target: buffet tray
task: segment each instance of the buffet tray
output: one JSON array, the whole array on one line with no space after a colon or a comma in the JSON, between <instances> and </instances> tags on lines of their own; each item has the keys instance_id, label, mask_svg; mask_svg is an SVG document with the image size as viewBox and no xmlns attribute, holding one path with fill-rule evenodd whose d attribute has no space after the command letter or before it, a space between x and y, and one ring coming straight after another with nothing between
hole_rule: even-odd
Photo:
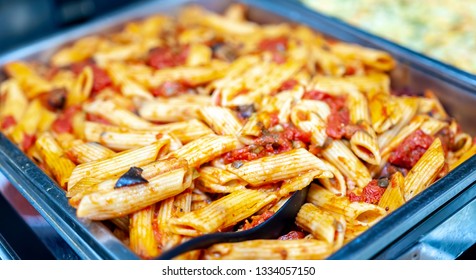
<instances>
[{"instance_id":1,"label":"buffet tray","mask_svg":"<svg viewBox=\"0 0 476 280\"><path fill-rule=\"evenodd\" d=\"M415 91L433 90L449 113L456 118L464 130L472 134L476 134L476 126L473 122L476 105L475 85L442 64L430 63L426 58L392 43L332 20L308 9L292 1L279 0L275 1L258 0L224 1L202 0L177 0L175 1L152 1L138 4L105 17L53 36L0 56L0 67L9 61L34 59L46 62L48 57L58 48L79 38L90 34L103 33L116 29L128 21L142 18L155 13L174 14L184 5L191 3L199 4L211 10L221 12L231 3L240 2L249 6L249 20L261 23L268 23L288 21L304 24L326 35L336 39L385 50L394 56L399 62L397 69L392 74L394 85L411 87ZM74 208L70 206L63 190L8 139L0 132L0 170L12 184L52 226L82 259L139 259L131 250L114 236L104 224L77 218ZM476 156L464 163L355 239L330 256L329 259L372 259L380 255L389 258L396 258L390 254L384 255L385 251L430 217L434 217L432 225L436 226L444 221L449 215L435 215L443 209L452 209L453 213L462 208L469 200L457 200L460 196L476 198L475 192L467 192L476 180Z\"/></svg>"}]
</instances>

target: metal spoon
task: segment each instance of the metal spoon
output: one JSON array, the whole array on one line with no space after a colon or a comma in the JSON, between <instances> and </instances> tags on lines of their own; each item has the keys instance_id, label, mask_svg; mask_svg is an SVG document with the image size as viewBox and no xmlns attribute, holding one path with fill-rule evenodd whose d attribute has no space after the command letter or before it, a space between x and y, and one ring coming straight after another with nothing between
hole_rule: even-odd
<instances>
[{"instance_id":1,"label":"metal spoon","mask_svg":"<svg viewBox=\"0 0 476 280\"><path fill-rule=\"evenodd\" d=\"M188 251L207 248L214 244L221 243L239 242L248 240L259 239L274 239L279 237L287 224L293 222L302 205L305 203L308 190L308 186L300 191L296 191L275 214L265 221L257 226L250 229L236 232L221 232L203 235L189 240L167 251L163 252L160 256L155 259L160 260L169 260Z\"/></svg>"}]
</instances>

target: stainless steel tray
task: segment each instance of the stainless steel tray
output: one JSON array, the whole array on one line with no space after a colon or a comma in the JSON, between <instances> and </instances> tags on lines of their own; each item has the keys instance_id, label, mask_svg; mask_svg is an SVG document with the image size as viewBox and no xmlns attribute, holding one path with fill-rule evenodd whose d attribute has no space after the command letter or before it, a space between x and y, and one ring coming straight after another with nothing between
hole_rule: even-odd
<instances>
[{"instance_id":1,"label":"stainless steel tray","mask_svg":"<svg viewBox=\"0 0 476 280\"><path fill-rule=\"evenodd\" d=\"M243 2L251 8L249 15L251 20L263 23L286 21L299 22L337 39L386 50L399 60L400 64L393 74L395 85L400 86L408 86L416 90L433 89L446 108L461 124L466 131L476 135L476 126L473 121L475 115L472 109L476 107L475 86L442 65L435 65L416 54L384 40L332 21L293 2L282 0L273 1L257 0L223 1L201 0L177 0L175 1L156 1L143 3L95 21L0 56L0 66L11 60L35 59L44 61L60 46L89 34L107 32L116 28L126 21L140 18L155 13L173 14L182 6L188 3L197 3L215 11L223 11L231 2ZM75 214L75 209L70 207L63 191L10 141L0 132L0 169L18 190L52 226L76 252L82 259L138 259L138 257L116 238L112 234L103 223L78 219ZM473 157L452 172L332 255L329 259L370 259L382 254L388 248L424 221L450 204L455 212L467 203L457 197L476 197L475 192L466 192L476 180L476 157ZM434 225L442 222L446 217L439 215L440 219L435 219ZM394 258L392 254L387 254L386 258Z\"/></svg>"}]
</instances>

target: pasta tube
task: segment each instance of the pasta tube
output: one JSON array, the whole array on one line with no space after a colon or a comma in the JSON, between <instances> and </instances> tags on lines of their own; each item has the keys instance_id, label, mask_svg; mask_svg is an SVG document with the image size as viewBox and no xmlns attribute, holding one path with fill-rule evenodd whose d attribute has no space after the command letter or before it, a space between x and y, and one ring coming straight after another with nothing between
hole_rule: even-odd
<instances>
[{"instance_id":1,"label":"pasta tube","mask_svg":"<svg viewBox=\"0 0 476 280\"><path fill-rule=\"evenodd\" d=\"M89 162L81 164L75 167L69 179L69 187L73 187L79 180L86 176L94 177L99 179L104 178L112 177L127 171L130 167L143 165L153 161L165 154L168 150L169 141L163 140L150 145L139 148L122 152L108 158Z\"/></svg>"},{"instance_id":2,"label":"pasta tube","mask_svg":"<svg viewBox=\"0 0 476 280\"><path fill-rule=\"evenodd\" d=\"M233 243L225 243L213 245L205 251L204 259L215 259L228 260L239 259L243 260L247 259L252 260L252 259L271 260L280 259L284 260L297 259L307 260L314 259L324 259L332 253L332 247L324 241L308 239L301 239L299 240L255 240Z\"/></svg>"},{"instance_id":3,"label":"pasta tube","mask_svg":"<svg viewBox=\"0 0 476 280\"><path fill-rule=\"evenodd\" d=\"M203 234L215 232L220 229L233 225L255 213L266 205L274 201L277 197L273 194L247 189L243 189L231 193L198 210L186 214L179 218L170 220L170 230L176 233L191 236L197 236Z\"/></svg>"},{"instance_id":4,"label":"pasta tube","mask_svg":"<svg viewBox=\"0 0 476 280\"><path fill-rule=\"evenodd\" d=\"M191 172L184 168L180 168L159 175L151 179L147 183L110 190L100 191L85 195L81 200L77 209L77 216L81 218L85 218L93 220L104 220L123 216L132 213L157 202L176 195L180 193L191 185L185 182L190 181Z\"/></svg>"},{"instance_id":5,"label":"pasta tube","mask_svg":"<svg viewBox=\"0 0 476 280\"><path fill-rule=\"evenodd\" d=\"M406 202L412 198L425 189L431 184L438 175L445 162L444 152L442 146L440 139L436 138L433 142L428 149L418 161L412 168L409 172L405 178L404 183L404 195Z\"/></svg>"},{"instance_id":6,"label":"pasta tube","mask_svg":"<svg viewBox=\"0 0 476 280\"><path fill-rule=\"evenodd\" d=\"M292 178L309 171L319 171L315 178L330 178L333 176L326 165L318 158L304 149L300 148L279 154L262 158L244 163L240 166L233 164L227 165L226 169L236 174L241 178L246 181L252 186L259 186L265 184Z\"/></svg>"},{"instance_id":7,"label":"pasta tube","mask_svg":"<svg viewBox=\"0 0 476 280\"><path fill-rule=\"evenodd\" d=\"M375 205L363 202L352 202L346 197L339 197L327 190L316 184L311 184L308 195L307 201L328 211L329 211L344 215L345 219L349 224L353 224L369 226L374 224L384 217L386 214L385 209Z\"/></svg>"}]
</instances>

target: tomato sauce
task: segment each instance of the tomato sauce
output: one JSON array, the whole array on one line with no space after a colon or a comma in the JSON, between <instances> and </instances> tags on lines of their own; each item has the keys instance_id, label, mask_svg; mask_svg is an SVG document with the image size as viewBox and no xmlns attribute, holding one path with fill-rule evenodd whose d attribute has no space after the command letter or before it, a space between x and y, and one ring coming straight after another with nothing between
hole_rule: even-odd
<instances>
[{"instance_id":1,"label":"tomato sauce","mask_svg":"<svg viewBox=\"0 0 476 280\"><path fill-rule=\"evenodd\" d=\"M6 129L8 128L16 125L16 121L12 115L8 115L2 120L1 127L2 129Z\"/></svg>"},{"instance_id":2,"label":"tomato sauce","mask_svg":"<svg viewBox=\"0 0 476 280\"><path fill-rule=\"evenodd\" d=\"M279 121L279 117L277 113L271 113L270 112L269 117L270 122L269 127L273 127L279 124L280 120Z\"/></svg>"},{"instance_id":3,"label":"tomato sauce","mask_svg":"<svg viewBox=\"0 0 476 280\"><path fill-rule=\"evenodd\" d=\"M271 131L263 129L261 136L255 139L253 144L240 149L234 150L229 152L224 155L224 160L226 164L239 160L246 161L254 160L263 157L288 151L292 149L294 141L299 141L305 144L309 144L311 139L311 133L302 131L290 124L282 124L282 131ZM279 118L273 118L273 113L270 116L271 128L279 123Z\"/></svg>"},{"instance_id":4,"label":"tomato sauce","mask_svg":"<svg viewBox=\"0 0 476 280\"><path fill-rule=\"evenodd\" d=\"M243 230L247 230L255 227L259 225L264 222L270 218L274 215L274 212L267 210L269 211L267 211L260 215L253 216L251 217L251 221L250 223L247 219L245 222L245 224L242 229Z\"/></svg>"},{"instance_id":5,"label":"tomato sauce","mask_svg":"<svg viewBox=\"0 0 476 280\"><path fill-rule=\"evenodd\" d=\"M75 74L79 75L86 66L87 66L91 67L93 75L93 82L92 91L93 95L96 93L100 92L102 90L107 87L112 86L112 81L105 70L102 69L98 66L92 61L86 61L77 63L71 65L71 69Z\"/></svg>"},{"instance_id":6,"label":"tomato sauce","mask_svg":"<svg viewBox=\"0 0 476 280\"><path fill-rule=\"evenodd\" d=\"M334 96L317 90L313 90L305 93L303 97L304 99L308 99L319 100L324 102L329 105L332 113L328 116L326 132L328 136L334 139L350 138L353 133L357 130L349 125L350 121L350 116L349 111L345 104L346 104L346 96Z\"/></svg>"},{"instance_id":7,"label":"tomato sauce","mask_svg":"<svg viewBox=\"0 0 476 280\"><path fill-rule=\"evenodd\" d=\"M86 120L89 121L103 124L107 125L111 125L111 122L108 120L102 117L95 114L87 113L86 116Z\"/></svg>"},{"instance_id":8,"label":"tomato sauce","mask_svg":"<svg viewBox=\"0 0 476 280\"><path fill-rule=\"evenodd\" d=\"M294 88L295 86L299 84L299 82L297 80L293 79L289 79L282 83L281 87L280 87L279 91L290 90Z\"/></svg>"},{"instance_id":9,"label":"tomato sauce","mask_svg":"<svg viewBox=\"0 0 476 280\"><path fill-rule=\"evenodd\" d=\"M33 146L36 141L36 135L32 134L24 134L24 135L21 147L23 151L27 151L29 148Z\"/></svg>"},{"instance_id":10,"label":"tomato sauce","mask_svg":"<svg viewBox=\"0 0 476 280\"><path fill-rule=\"evenodd\" d=\"M397 166L405 168L409 170L411 169L426 151L432 143L435 137L426 134L421 130L417 130L411 134L403 140L401 144L391 153L388 161L393 164Z\"/></svg>"},{"instance_id":11,"label":"tomato sauce","mask_svg":"<svg viewBox=\"0 0 476 280\"><path fill-rule=\"evenodd\" d=\"M364 202L374 204L378 204L379 201L386 189L387 188L381 187L378 184L379 179L373 179L364 187L360 196L352 192L348 195L350 201L353 202Z\"/></svg>"},{"instance_id":12,"label":"tomato sauce","mask_svg":"<svg viewBox=\"0 0 476 280\"><path fill-rule=\"evenodd\" d=\"M74 116L77 112L81 111L81 107L78 105L74 106L72 106L67 108L66 110L62 112L52 124L52 130L56 132L57 133L72 133L73 131L73 127L72 120Z\"/></svg>"},{"instance_id":13,"label":"tomato sauce","mask_svg":"<svg viewBox=\"0 0 476 280\"><path fill-rule=\"evenodd\" d=\"M263 39L259 44L258 46L259 50L263 51L278 52L283 52L287 50L288 44L288 39L283 36L279 36L281 37L269 38Z\"/></svg>"},{"instance_id":14,"label":"tomato sauce","mask_svg":"<svg viewBox=\"0 0 476 280\"><path fill-rule=\"evenodd\" d=\"M258 48L261 51L268 51L272 53L272 59L275 63L280 64L284 63L286 61L286 57L285 53L288 47L288 39L285 37L281 36L281 37L272 38L268 38L263 40L259 43Z\"/></svg>"},{"instance_id":15,"label":"tomato sauce","mask_svg":"<svg viewBox=\"0 0 476 280\"><path fill-rule=\"evenodd\" d=\"M349 66L346 67L346 70L344 74L346 76L350 76L355 74L357 70L356 69L355 67L349 65Z\"/></svg>"},{"instance_id":16,"label":"tomato sauce","mask_svg":"<svg viewBox=\"0 0 476 280\"><path fill-rule=\"evenodd\" d=\"M293 240L302 239L306 236L305 235L303 232L299 231L290 231L290 232L286 234L279 237L278 240Z\"/></svg>"},{"instance_id":17,"label":"tomato sauce","mask_svg":"<svg viewBox=\"0 0 476 280\"><path fill-rule=\"evenodd\" d=\"M189 51L189 46L182 46L178 48L166 47L159 47L155 48L150 51L149 56L146 63L150 66L158 70L166 68L174 67L185 64Z\"/></svg>"}]
</instances>

